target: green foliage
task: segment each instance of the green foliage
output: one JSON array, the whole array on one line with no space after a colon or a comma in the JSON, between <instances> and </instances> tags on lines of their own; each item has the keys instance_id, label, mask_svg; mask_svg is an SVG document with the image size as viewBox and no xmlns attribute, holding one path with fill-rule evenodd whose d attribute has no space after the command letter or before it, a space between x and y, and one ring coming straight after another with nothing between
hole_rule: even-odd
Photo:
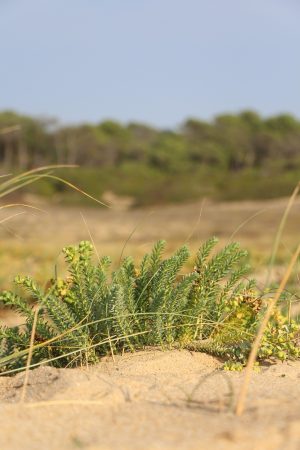
<instances>
[{"instance_id":1,"label":"green foliage","mask_svg":"<svg viewBox=\"0 0 300 450\"><path fill-rule=\"evenodd\" d=\"M44 290L29 277L16 277L15 281L19 292L2 292L0 300L5 307L14 308L24 319L23 326L11 328L5 327L0 328L1 355L0 368L2 372L22 369L28 354L28 347L34 321L35 308L38 308L33 350L32 365L46 362L62 367L95 362L102 355L112 352L141 349L147 346L180 347L207 352L225 359L227 368L236 370L244 364L259 323L267 303L258 293L254 282L244 279L249 269L245 263L246 253L234 242L216 252L217 239L213 238L203 243L196 255L192 272L183 274L183 269L190 255L187 246L180 247L170 258L162 258L166 242L158 240L150 253L145 255L138 267L128 256L113 273L109 272L110 260L107 256L94 263L92 243L84 241L77 246L65 247L63 251L69 274L65 279L52 279ZM275 310L265 333L259 354L260 359L274 357L282 360L299 357L297 342L300 327ZM30 298L20 295L20 291L29 293Z\"/></svg>"},{"instance_id":2,"label":"green foliage","mask_svg":"<svg viewBox=\"0 0 300 450\"><path fill-rule=\"evenodd\" d=\"M208 196L217 199L234 199L265 198L289 195L299 178L300 157L299 153L300 131L300 122L292 116L284 114L264 119L252 111L244 111L238 114L222 114L209 123L191 117L177 130L160 130L136 123L126 125L110 120L97 124L81 124L77 126L59 126L54 120L36 119L9 111L0 112L0 164L7 174L12 170L22 172L41 165L56 164L81 165L81 170L69 172L62 171L61 175L99 199L107 189L118 195L133 196L136 205L148 205L157 202L178 202ZM74 195L67 195L61 183L42 177L30 190L40 195L49 196L64 194L63 201L72 202L89 201Z\"/></svg>"}]
</instances>

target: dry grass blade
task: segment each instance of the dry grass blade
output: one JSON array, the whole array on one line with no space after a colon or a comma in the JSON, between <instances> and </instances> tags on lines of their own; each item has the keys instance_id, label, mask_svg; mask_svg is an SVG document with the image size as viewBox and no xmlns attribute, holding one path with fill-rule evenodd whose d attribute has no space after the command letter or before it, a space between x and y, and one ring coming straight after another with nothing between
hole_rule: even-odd
<instances>
[{"instance_id":1,"label":"dry grass blade","mask_svg":"<svg viewBox=\"0 0 300 450\"><path fill-rule=\"evenodd\" d=\"M85 196L90 199L105 207L110 208L110 206L103 202L97 199L91 195L87 193L73 184L67 181L60 177L49 174L47 174L47 178L59 181L64 184L70 187L74 190Z\"/></svg>"},{"instance_id":2,"label":"dry grass blade","mask_svg":"<svg viewBox=\"0 0 300 450\"><path fill-rule=\"evenodd\" d=\"M25 179L36 176L40 176L43 175L43 172L47 172L49 170L63 168L75 168L79 166L71 165L49 165L47 166L43 166L38 168L32 169L26 172L22 172L21 174L13 176L13 177L8 179L8 180L1 183L0 186L0 192L2 192L1 196L6 195L6 191L9 187L14 185L18 185ZM42 175L37 175L40 174Z\"/></svg>"},{"instance_id":3,"label":"dry grass blade","mask_svg":"<svg viewBox=\"0 0 300 450\"><path fill-rule=\"evenodd\" d=\"M245 371L245 375L240 391L237 402L236 409L236 414L239 416L244 412L245 402L254 365L262 338L267 325L270 318L273 310L283 291L286 285L291 273L294 266L300 253L300 243L291 260L286 272L274 297L269 303L265 314L261 323L255 339L252 346Z\"/></svg>"},{"instance_id":4,"label":"dry grass blade","mask_svg":"<svg viewBox=\"0 0 300 450\"><path fill-rule=\"evenodd\" d=\"M295 188L289 200L281 220L279 226L275 239L273 247L269 265L268 270L266 282L266 286L268 286L270 282L272 274L272 270L274 265L276 256L279 246L280 241L282 236L283 230L285 226L287 219L288 215L295 200L299 192L300 186L300 181Z\"/></svg>"},{"instance_id":5,"label":"dry grass blade","mask_svg":"<svg viewBox=\"0 0 300 450\"><path fill-rule=\"evenodd\" d=\"M206 198L204 198L201 203L199 214L195 223L192 229L188 235L184 242L187 243L191 240L199 225L202 215L206 200Z\"/></svg>"},{"instance_id":6,"label":"dry grass blade","mask_svg":"<svg viewBox=\"0 0 300 450\"><path fill-rule=\"evenodd\" d=\"M260 210L253 214L241 223L234 231L230 236L228 240L228 243L230 243L239 231L246 225L255 218L262 214L263 214L271 208L264 208Z\"/></svg>"},{"instance_id":7,"label":"dry grass blade","mask_svg":"<svg viewBox=\"0 0 300 450\"><path fill-rule=\"evenodd\" d=\"M153 214L153 211L150 211L144 216L142 218L136 225L131 232L125 241L121 250L121 251L118 264L120 266L125 250L127 246L127 245L136 231L143 222Z\"/></svg>"},{"instance_id":8,"label":"dry grass blade","mask_svg":"<svg viewBox=\"0 0 300 450\"><path fill-rule=\"evenodd\" d=\"M30 205L21 203L11 203L13 204L8 204L0 206L0 210L15 207L23 207L35 210L41 212L47 213L46 211L35 206Z\"/></svg>"},{"instance_id":9,"label":"dry grass blade","mask_svg":"<svg viewBox=\"0 0 300 450\"><path fill-rule=\"evenodd\" d=\"M0 198L5 196L23 187L33 183L43 178L52 179L60 182L101 205L109 208L109 205L102 202L66 180L57 176L53 175L48 171L53 169L66 168L74 168L78 166L72 165L48 165L50 166L45 166L35 169L29 171L13 177L4 182L0 183Z\"/></svg>"},{"instance_id":10,"label":"dry grass blade","mask_svg":"<svg viewBox=\"0 0 300 450\"><path fill-rule=\"evenodd\" d=\"M89 235L89 237L93 245L98 262L100 263L100 256L98 250L91 232L87 222L82 212L80 212L80 215L82 219L86 229Z\"/></svg>"},{"instance_id":11,"label":"dry grass blade","mask_svg":"<svg viewBox=\"0 0 300 450\"><path fill-rule=\"evenodd\" d=\"M36 330L39 308L38 306L35 311L34 316L32 330L30 339L30 343L28 355L25 372L24 381L21 393L20 402L24 403L26 395L28 381L29 377L29 373L33 351L35 335Z\"/></svg>"}]
</instances>

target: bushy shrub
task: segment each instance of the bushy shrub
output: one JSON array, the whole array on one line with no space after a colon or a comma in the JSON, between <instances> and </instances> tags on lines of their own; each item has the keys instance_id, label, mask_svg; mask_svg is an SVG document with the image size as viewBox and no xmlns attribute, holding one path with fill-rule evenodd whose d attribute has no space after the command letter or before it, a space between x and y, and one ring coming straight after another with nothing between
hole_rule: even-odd
<instances>
[{"instance_id":1,"label":"bushy shrub","mask_svg":"<svg viewBox=\"0 0 300 450\"><path fill-rule=\"evenodd\" d=\"M24 325L17 327L0 329L1 349L0 370L4 372L22 369L28 356L28 349L34 321L35 308L38 308L32 359L32 366L47 362L59 367L68 367L97 361L104 354L145 348L147 346L178 347L207 352L224 358L231 362L243 364L248 356L252 341L267 303L257 291L254 281L244 279L249 269L245 262L246 254L236 243L231 243L218 252L213 252L218 240L212 237L202 245L196 255L193 269L190 273L182 274L182 269L190 257L188 248L184 245L166 260L162 257L165 246L165 241L158 241L150 253L145 255L140 265L136 265L130 257L124 259L116 271L110 272L110 258L104 257L94 264L93 259L93 248L90 242L83 241L77 246L66 247L63 251L69 272L65 279L53 279L44 290L29 277L16 276L15 283L29 294L34 301L33 307L28 302L28 296L9 291L1 292L0 297L2 304L19 312L24 318ZM261 358L275 357L281 359L298 357L297 337L300 328L276 310L265 333L259 354Z\"/></svg>"}]
</instances>

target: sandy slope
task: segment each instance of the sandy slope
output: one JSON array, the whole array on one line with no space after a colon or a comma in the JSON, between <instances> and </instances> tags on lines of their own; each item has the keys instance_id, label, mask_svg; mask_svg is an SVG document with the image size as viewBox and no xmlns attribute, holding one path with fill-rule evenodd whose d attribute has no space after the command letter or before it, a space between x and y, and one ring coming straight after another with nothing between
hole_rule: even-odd
<instances>
[{"instance_id":1,"label":"sandy slope","mask_svg":"<svg viewBox=\"0 0 300 450\"><path fill-rule=\"evenodd\" d=\"M117 357L114 362L110 359L104 360L97 366L87 369L58 369L42 367L31 372L27 392L26 404L22 406L19 402L24 374L10 378L0 377L0 417L1 423L0 448L7 450L33 449L58 450L83 448L88 449L190 449L289 450L300 449L300 408L299 404L300 386L300 362L279 364L262 368L261 373L254 373L246 412L242 418L235 417L230 409L238 390L242 374L220 371L220 361L207 355L185 351L149 351Z\"/></svg>"}]
</instances>

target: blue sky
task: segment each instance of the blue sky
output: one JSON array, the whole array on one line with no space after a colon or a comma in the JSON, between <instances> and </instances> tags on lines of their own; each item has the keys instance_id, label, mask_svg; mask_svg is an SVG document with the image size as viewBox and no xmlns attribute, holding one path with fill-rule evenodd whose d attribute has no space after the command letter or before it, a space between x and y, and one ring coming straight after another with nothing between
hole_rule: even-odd
<instances>
[{"instance_id":1,"label":"blue sky","mask_svg":"<svg viewBox=\"0 0 300 450\"><path fill-rule=\"evenodd\" d=\"M63 122L99 121L105 118L112 118L125 122L136 120L163 127L172 127L192 116L208 119L221 112L233 112L251 108L266 116L288 111L300 117L300 2L296 0L60 0L0 0L0 109L12 109L29 114L56 117Z\"/></svg>"}]
</instances>

